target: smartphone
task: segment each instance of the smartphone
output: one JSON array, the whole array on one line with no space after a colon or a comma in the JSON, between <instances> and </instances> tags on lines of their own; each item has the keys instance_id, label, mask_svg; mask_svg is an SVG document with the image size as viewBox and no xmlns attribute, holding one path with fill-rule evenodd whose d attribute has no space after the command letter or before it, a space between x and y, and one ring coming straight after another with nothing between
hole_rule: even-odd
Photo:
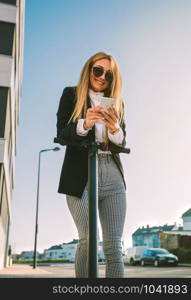
<instances>
[{"instance_id":1,"label":"smartphone","mask_svg":"<svg viewBox=\"0 0 191 300\"><path fill-rule=\"evenodd\" d=\"M115 106L115 99L113 98L108 97L104 97L100 96L100 103L99 105L105 110L107 110L113 103Z\"/></svg>"}]
</instances>

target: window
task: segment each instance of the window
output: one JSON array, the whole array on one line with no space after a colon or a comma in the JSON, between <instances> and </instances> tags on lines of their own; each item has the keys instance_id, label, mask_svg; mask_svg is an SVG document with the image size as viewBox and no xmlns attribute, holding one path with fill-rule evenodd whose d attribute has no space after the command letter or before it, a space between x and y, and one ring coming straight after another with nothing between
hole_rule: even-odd
<instances>
[{"instance_id":1,"label":"window","mask_svg":"<svg viewBox=\"0 0 191 300\"><path fill-rule=\"evenodd\" d=\"M3 187L4 177L4 173L2 164L0 164L0 215L1 213L2 202L3 196Z\"/></svg>"},{"instance_id":2,"label":"window","mask_svg":"<svg viewBox=\"0 0 191 300\"><path fill-rule=\"evenodd\" d=\"M152 256L153 253L152 250L148 250L147 252L147 256Z\"/></svg>"},{"instance_id":3,"label":"window","mask_svg":"<svg viewBox=\"0 0 191 300\"><path fill-rule=\"evenodd\" d=\"M13 43L14 32L15 24L0 21L0 54L9 55L11 56L12 55Z\"/></svg>"},{"instance_id":4,"label":"window","mask_svg":"<svg viewBox=\"0 0 191 300\"><path fill-rule=\"evenodd\" d=\"M11 4L12 5L16 5L16 0L0 0L0 3Z\"/></svg>"},{"instance_id":5,"label":"window","mask_svg":"<svg viewBox=\"0 0 191 300\"><path fill-rule=\"evenodd\" d=\"M0 87L0 137L4 137L5 126L6 116L7 107L8 97L8 88L2 87Z\"/></svg>"},{"instance_id":6,"label":"window","mask_svg":"<svg viewBox=\"0 0 191 300\"><path fill-rule=\"evenodd\" d=\"M152 236L152 241L154 249L155 248L159 247L159 241L158 236L159 235L155 234Z\"/></svg>"}]
</instances>

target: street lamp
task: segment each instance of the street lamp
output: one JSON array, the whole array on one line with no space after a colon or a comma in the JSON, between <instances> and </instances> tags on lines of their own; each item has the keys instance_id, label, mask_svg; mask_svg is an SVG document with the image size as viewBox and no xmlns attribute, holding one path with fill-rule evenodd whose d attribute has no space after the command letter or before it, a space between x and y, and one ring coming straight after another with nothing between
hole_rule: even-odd
<instances>
[{"instance_id":1,"label":"street lamp","mask_svg":"<svg viewBox=\"0 0 191 300\"><path fill-rule=\"evenodd\" d=\"M48 149L44 149L39 152L38 169L38 175L37 190L37 194L36 211L36 216L35 233L35 238L34 247L33 264L33 268L36 268L36 264L37 264L36 262L37 250L37 242L38 226L38 215L39 199L39 191L40 175L40 168L41 154L42 152L53 151L58 151L61 149L58 147L54 147L56 148Z\"/></svg>"}]
</instances>

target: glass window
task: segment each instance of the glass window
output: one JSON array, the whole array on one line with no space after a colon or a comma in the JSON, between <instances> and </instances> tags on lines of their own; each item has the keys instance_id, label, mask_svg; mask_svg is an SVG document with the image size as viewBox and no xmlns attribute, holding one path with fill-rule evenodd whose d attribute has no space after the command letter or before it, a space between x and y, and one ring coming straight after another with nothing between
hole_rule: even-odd
<instances>
[{"instance_id":1,"label":"glass window","mask_svg":"<svg viewBox=\"0 0 191 300\"><path fill-rule=\"evenodd\" d=\"M148 256L152 256L152 252L153 254L152 250L148 250L147 254Z\"/></svg>"},{"instance_id":2,"label":"glass window","mask_svg":"<svg viewBox=\"0 0 191 300\"><path fill-rule=\"evenodd\" d=\"M12 54L13 46L13 42L14 32L15 24L0 21L0 54L9 55L11 56Z\"/></svg>"},{"instance_id":3,"label":"glass window","mask_svg":"<svg viewBox=\"0 0 191 300\"><path fill-rule=\"evenodd\" d=\"M8 97L8 88L2 87L0 87L0 137L4 137L5 126L6 116L7 105Z\"/></svg>"},{"instance_id":4,"label":"glass window","mask_svg":"<svg viewBox=\"0 0 191 300\"><path fill-rule=\"evenodd\" d=\"M11 4L12 5L16 5L16 0L0 0L0 3Z\"/></svg>"},{"instance_id":5,"label":"glass window","mask_svg":"<svg viewBox=\"0 0 191 300\"><path fill-rule=\"evenodd\" d=\"M169 252L165 249L161 249L159 250L154 250L153 252L156 254L168 254Z\"/></svg>"}]
</instances>

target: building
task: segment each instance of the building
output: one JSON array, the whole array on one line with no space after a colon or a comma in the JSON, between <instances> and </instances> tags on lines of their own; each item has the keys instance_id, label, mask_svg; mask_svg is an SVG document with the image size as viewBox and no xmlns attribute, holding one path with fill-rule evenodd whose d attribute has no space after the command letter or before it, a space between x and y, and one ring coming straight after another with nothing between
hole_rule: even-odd
<instances>
[{"instance_id":1,"label":"building","mask_svg":"<svg viewBox=\"0 0 191 300\"><path fill-rule=\"evenodd\" d=\"M53 246L45 250L44 249L44 253L43 258L50 259L57 259L64 258L70 260L68 261L74 262L75 258L76 250L77 250L78 240L76 239L72 239L74 240L68 243L65 243L58 245ZM102 242L100 241L98 244L98 260L101 261L105 259L104 255Z\"/></svg>"},{"instance_id":2,"label":"building","mask_svg":"<svg viewBox=\"0 0 191 300\"><path fill-rule=\"evenodd\" d=\"M183 225L182 227L177 227L172 231L165 231L161 233L160 234L161 247L168 249L181 248L187 249L191 249L191 209L189 209L182 215Z\"/></svg>"},{"instance_id":3,"label":"building","mask_svg":"<svg viewBox=\"0 0 191 300\"><path fill-rule=\"evenodd\" d=\"M133 247L138 246L146 246L150 248L157 248L159 247L167 249L178 248L178 247L185 248L191 248L191 208L182 215L183 222L183 226L177 226L176 222L174 225L168 225L166 224L162 226L149 227L149 224L145 227L139 228L133 233L132 237L133 243Z\"/></svg>"},{"instance_id":4,"label":"building","mask_svg":"<svg viewBox=\"0 0 191 300\"><path fill-rule=\"evenodd\" d=\"M183 230L186 231L191 231L191 208L185 212L182 216L183 222Z\"/></svg>"},{"instance_id":5,"label":"building","mask_svg":"<svg viewBox=\"0 0 191 300\"><path fill-rule=\"evenodd\" d=\"M53 246L49 248L44 251L44 258L49 259L58 259L63 258L73 262L75 259L75 255L77 247L78 241L79 240L74 239L74 240L68 243L65 243L58 245Z\"/></svg>"},{"instance_id":6,"label":"building","mask_svg":"<svg viewBox=\"0 0 191 300\"><path fill-rule=\"evenodd\" d=\"M19 259L24 259L25 260L29 259L29 260L33 259L34 253L33 251L22 251L20 255L19 254ZM38 259L40 255L37 251L37 255L36 253L37 256L37 260Z\"/></svg>"},{"instance_id":7,"label":"building","mask_svg":"<svg viewBox=\"0 0 191 300\"><path fill-rule=\"evenodd\" d=\"M150 248L156 248L160 247L160 233L166 231L171 231L174 227L174 225L167 225L150 227L148 225L145 227L139 228L134 232L132 236L133 242L133 247L138 246L146 246Z\"/></svg>"},{"instance_id":8,"label":"building","mask_svg":"<svg viewBox=\"0 0 191 300\"><path fill-rule=\"evenodd\" d=\"M24 18L25 0L0 0L0 269L7 265L7 260L9 237L11 214L11 205L12 191L14 187L15 165L15 160L17 140L16 132L19 121L19 109L21 93L21 88L23 64L23 50L24 28Z\"/></svg>"}]
</instances>

